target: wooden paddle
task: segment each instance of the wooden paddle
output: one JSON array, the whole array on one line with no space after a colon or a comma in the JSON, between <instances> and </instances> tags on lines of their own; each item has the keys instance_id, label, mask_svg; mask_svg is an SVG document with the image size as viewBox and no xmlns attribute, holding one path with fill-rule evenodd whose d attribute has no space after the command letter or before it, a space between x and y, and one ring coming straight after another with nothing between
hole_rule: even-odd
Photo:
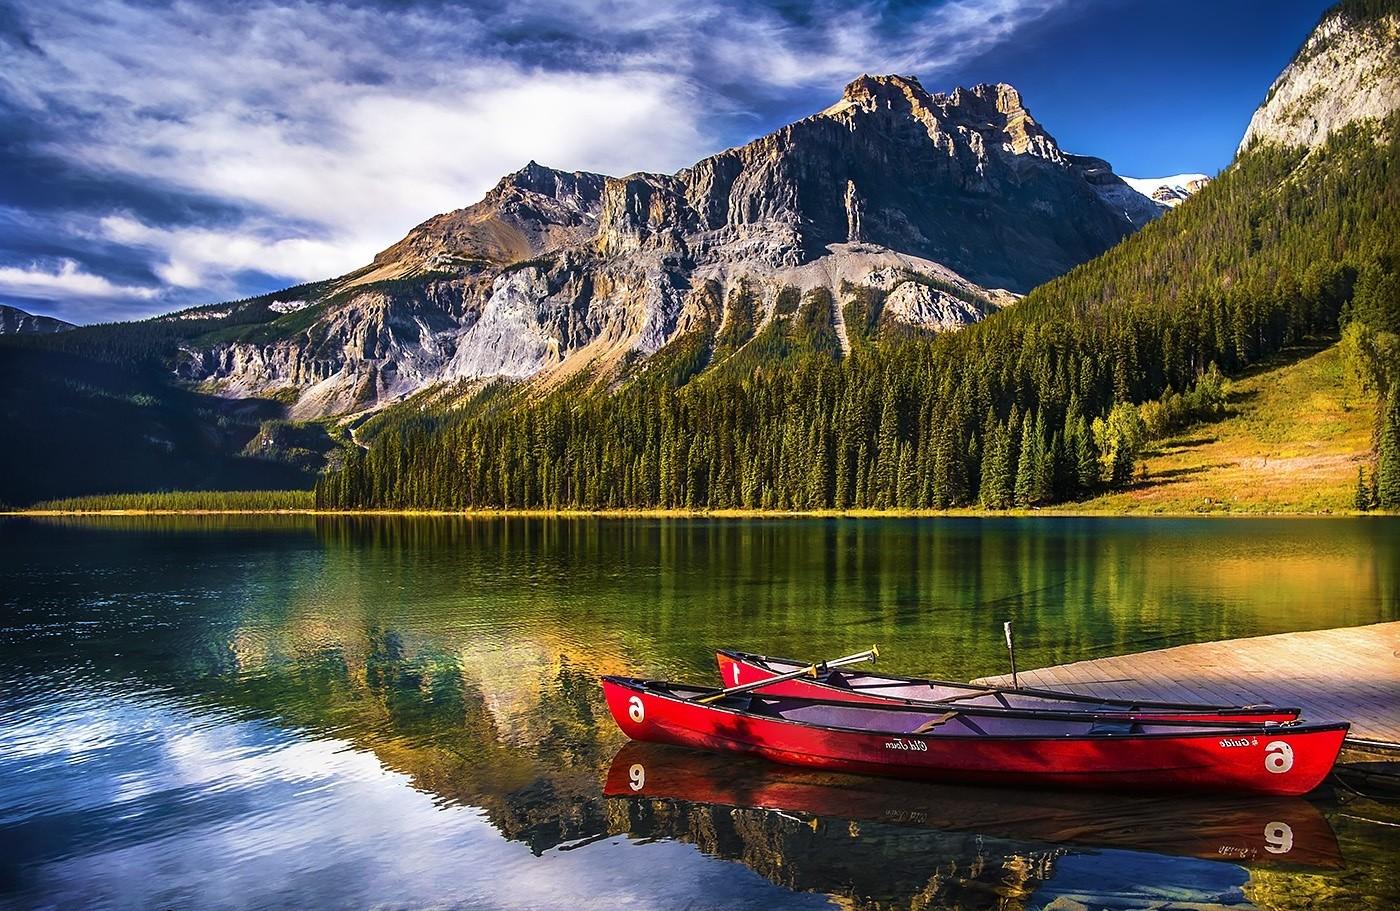
<instances>
[{"instance_id":1,"label":"wooden paddle","mask_svg":"<svg viewBox=\"0 0 1400 911\"><path fill-rule=\"evenodd\" d=\"M772 684L805 676L817 677L819 668L832 668L856 663L867 660L874 661L878 656L878 648L874 645L867 651L807 666L800 669L746 684L728 688L710 694L694 697L693 701L703 704L714 702L728 696L746 692Z\"/></svg>"}]
</instances>

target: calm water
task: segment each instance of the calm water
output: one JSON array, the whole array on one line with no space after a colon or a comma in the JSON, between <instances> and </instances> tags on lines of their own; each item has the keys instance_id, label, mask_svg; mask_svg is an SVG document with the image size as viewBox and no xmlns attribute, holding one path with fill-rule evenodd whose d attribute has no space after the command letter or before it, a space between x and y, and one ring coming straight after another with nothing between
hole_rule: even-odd
<instances>
[{"instance_id":1,"label":"calm water","mask_svg":"<svg viewBox=\"0 0 1400 911\"><path fill-rule=\"evenodd\" d=\"M1335 788L1306 801L1188 801L909 785L785 770L761 763L625 744L602 707L596 676L616 672L711 680L716 644L801 656L838 656L879 643L886 669L964 678L1004 670L1000 621L1016 620L1024 667L1210 639L1400 619L1400 522L1381 520L1144 520L674 521L201 519L0 520L0 907L158 908L968 908L1223 906L1390 908L1400 903L1400 808Z\"/></svg>"}]
</instances>

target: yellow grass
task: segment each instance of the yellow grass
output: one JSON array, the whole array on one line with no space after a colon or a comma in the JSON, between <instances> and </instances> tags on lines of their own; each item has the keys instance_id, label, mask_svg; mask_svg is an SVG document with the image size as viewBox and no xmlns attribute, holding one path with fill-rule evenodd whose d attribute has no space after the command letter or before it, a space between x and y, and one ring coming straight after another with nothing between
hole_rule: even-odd
<instances>
[{"instance_id":1,"label":"yellow grass","mask_svg":"<svg viewBox=\"0 0 1400 911\"><path fill-rule=\"evenodd\" d=\"M1227 418L1216 423L1198 426L1151 447L1145 460L1145 478L1126 490L1108 494L1076 507L1084 511L1168 513L1335 513L1352 511L1358 467L1369 457L1377 400L1349 389L1336 345L1320 349L1295 350L1234 383Z\"/></svg>"}]
</instances>

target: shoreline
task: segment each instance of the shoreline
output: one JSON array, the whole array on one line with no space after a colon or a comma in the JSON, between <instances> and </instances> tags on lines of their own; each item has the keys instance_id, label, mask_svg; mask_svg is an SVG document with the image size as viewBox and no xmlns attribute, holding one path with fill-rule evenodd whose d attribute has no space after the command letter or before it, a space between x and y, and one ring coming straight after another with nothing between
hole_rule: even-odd
<instances>
[{"instance_id":1,"label":"shoreline","mask_svg":"<svg viewBox=\"0 0 1400 911\"><path fill-rule=\"evenodd\" d=\"M739 509L706 510L686 509L611 509L589 510L503 509L461 510L395 509L352 510L288 509L182 509L0 510L0 517L67 517L222 516L403 517L493 519L528 518L670 519L760 519L841 518L860 519L883 518L1150 518L1332 518L1397 517L1400 512L1343 510L1318 512L1221 510L1212 511L1072 509L1051 507L1007 510L960 509L951 510L883 509L790 511Z\"/></svg>"}]
</instances>

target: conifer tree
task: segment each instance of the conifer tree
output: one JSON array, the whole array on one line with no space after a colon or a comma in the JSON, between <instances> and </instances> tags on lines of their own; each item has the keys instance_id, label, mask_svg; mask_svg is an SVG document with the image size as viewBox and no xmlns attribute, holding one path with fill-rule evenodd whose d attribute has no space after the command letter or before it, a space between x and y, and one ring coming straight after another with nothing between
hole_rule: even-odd
<instances>
[{"instance_id":1,"label":"conifer tree","mask_svg":"<svg viewBox=\"0 0 1400 911\"><path fill-rule=\"evenodd\" d=\"M1037 414L1036 427L1037 449L1037 464L1033 487L1034 502L1047 503L1054 501L1054 487L1056 455L1055 450L1062 447L1058 433L1052 439L1048 439L1043 410Z\"/></svg>"},{"instance_id":2,"label":"conifer tree","mask_svg":"<svg viewBox=\"0 0 1400 911\"><path fill-rule=\"evenodd\" d=\"M1012 495L1012 471L1009 433L989 411L987 430L984 437L982 467L979 489L979 496L982 507L989 509L1005 509L1011 505Z\"/></svg>"},{"instance_id":3,"label":"conifer tree","mask_svg":"<svg viewBox=\"0 0 1400 911\"><path fill-rule=\"evenodd\" d=\"M1368 511L1371 507L1371 487L1366 478L1364 466L1358 466L1357 484L1354 496L1354 509L1360 512Z\"/></svg>"},{"instance_id":4,"label":"conifer tree","mask_svg":"<svg viewBox=\"0 0 1400 911\"><path fill-rule=\"evenodd\" d=\"M1082 495L1092 492L1100 483L1101 475L1100 454L1096 446L1087 420L1082 417L1078 421L1075 436L1075 445L1073 458L1077 494Z\"/></svg>"},{"instance_id":5,"label":"conifer tree","mask_svg":"<svg viewBox=\"0 0 1400 911\"><path fill-rule=\"evenodd\" d=\"M1023 420L1024 429L1022 434L1021 449L1017 465L1014 489L1015 504L1020 507L1027 507L1039 502L1039 488L1043 475L1044 445L1043 439L1040 435L1040 422L1028 413Z\"/></svg>"},{"instance_id":6,"label":"conifer tree","mask_svg":"<svg viewBox=\"0 0 1400 911\"><path fill-rule=\"evenodd\" d=\"M1400 509L1400 389L1395 389L1389 394L1382 422L1378 451L1378 462L1376 470L1377 506L1389 510Z\"/></svg>"}]
</instances>

